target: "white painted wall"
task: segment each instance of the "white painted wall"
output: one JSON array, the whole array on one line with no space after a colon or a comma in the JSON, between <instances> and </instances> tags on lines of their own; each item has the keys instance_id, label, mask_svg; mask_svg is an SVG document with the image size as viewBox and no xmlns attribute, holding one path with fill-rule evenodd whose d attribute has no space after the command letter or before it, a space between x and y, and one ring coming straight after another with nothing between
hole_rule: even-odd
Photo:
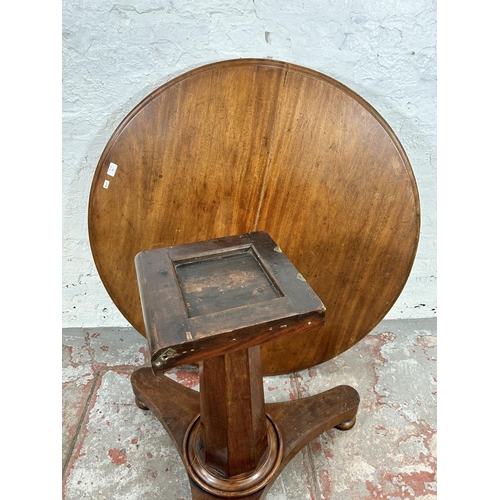
<instances>
[{"instance_id":1,"label":"white painted wall","mask_svg":"<svg viewBox=\"0 0 500 500\"><path fill-rule=\"evenodd\" d=\"M154 89L174 77L198 66L221 60L245 57L273 58L309 67L333 77L354 90L378 110L399 137L413 166L420 192L422 211L422 230L419 249L412 273L403 292L386 318L406 318L429 317L436 313L436 0L212 0L63 0L63 275L63 327L129 326L113 304L102 284L92 260L87 233L87 202L93 174L101 153L113 131L129 111Z\"/></svg>"}]
</instances>

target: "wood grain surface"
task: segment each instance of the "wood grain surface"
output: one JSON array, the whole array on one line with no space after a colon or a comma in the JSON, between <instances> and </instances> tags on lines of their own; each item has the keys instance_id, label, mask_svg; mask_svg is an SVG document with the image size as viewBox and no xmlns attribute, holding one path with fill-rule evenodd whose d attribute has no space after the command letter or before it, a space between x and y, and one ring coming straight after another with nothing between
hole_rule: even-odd
<instances>
[{"instance_id":1,"label":"wood grain surface","mask_svg":"<svg viewBox=\"0 0 500 500\"><path fill-rule=\"evenodd\" d=\"M90 244L96 266L107 292L123 315L143 336L145 332L133 257L141 251L261 230L268 232L322 300L327 310L325 326L318 330L262 345L263 372L267 374L285 373L310 367L337 356L363 338L387 314L404 287L414 261L420 230L420 213L417 187L408 158L393 131L375 110L358 95L332 78L296 65L269 60L241 59L205 65L178 77L157 89L131 111L112 135L98 163L91 188L88 219ZM118 165L114 176L107 173L111 163Z\"/></svg>"}]
</instances>

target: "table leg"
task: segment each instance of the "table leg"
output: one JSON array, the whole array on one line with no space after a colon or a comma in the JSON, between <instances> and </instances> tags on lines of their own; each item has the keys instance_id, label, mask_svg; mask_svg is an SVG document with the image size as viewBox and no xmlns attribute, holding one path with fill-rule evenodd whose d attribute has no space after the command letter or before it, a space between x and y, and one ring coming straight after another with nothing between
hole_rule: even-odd
<instances>
[{"instance_id":1,"label":"table leg","mask_svg":"<svg viewBox=\"0 0 500 500\"><path fill-rule=\"evenodd\" d=\"M342 385L314 396L288 402L265 404L265 413L279 431L282 449L282 458L264 487L250 494L234 492L218 494L204 490L190 476L190 482L193 500L211 500L225 498L255 500L263 500L274 481L289 462L301 449L325 431L334 427L345 430L351 428L354 424L360 400L357 391L350 386ZM131 382L137 400L151 411L162 424L172 439L187 468L185 452L185 438L194 421L200 416L200 393L185 387L164 376L155 376L150 368L140 368L132 374Z\"/></svg>"}]
</instances>

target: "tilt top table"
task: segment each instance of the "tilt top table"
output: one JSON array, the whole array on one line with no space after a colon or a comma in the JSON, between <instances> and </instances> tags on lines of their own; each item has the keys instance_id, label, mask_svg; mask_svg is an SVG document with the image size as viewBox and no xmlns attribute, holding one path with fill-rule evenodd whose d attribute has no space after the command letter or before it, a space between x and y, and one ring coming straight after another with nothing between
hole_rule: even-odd
<instances>
[{"instance_id":1,"label":"tilt top table","mask_svg":"<svg viewBox=\"0 0 500 500\"><path fill-rule=\"evenodd\" d=\"M128 321L148 339L152 365L136 370L130 378L138 407L151 410L170 435L188 472L193 500L232 499L262 500L278 475L296 453L328 428L350 429L356 421L360 395L350 386L339 386L312 397L282 403L265 404L262 375L284 373L310 367L337 356L363 338L393 306L407 279L416 254L420 223L418 191L408 159L395 134L377 112L358 95L332 78L293 64L267 60L243 59L205 65L167 82L144 99L125 117L106 145L94 175L89 202L89 238L96 267L111 298ZM163 376L164 370L185 363L197 363L200 375L199 394Z\"/></svg>"}]
</instances>

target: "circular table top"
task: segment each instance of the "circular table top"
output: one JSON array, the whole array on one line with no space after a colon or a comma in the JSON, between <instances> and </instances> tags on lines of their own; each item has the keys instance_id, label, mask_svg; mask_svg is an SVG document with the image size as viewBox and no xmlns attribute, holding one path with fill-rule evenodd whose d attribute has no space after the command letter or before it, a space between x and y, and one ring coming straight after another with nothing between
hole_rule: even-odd
<instances>
[{"instance_id":1,"label":"circular table top","mask_svg":"<svg viewBox=\"0 0 500 500\"><path fill-rule=\"evenodd\" d=\"M347 350L372 330L389 311L404 287L415 257L420 229L419 195L410 163L397 137L380 115L357 94L330 77L296 65L271 60L241 59L205 65L173 79L150 94L128 114L112 135L98 163L91 188L88 219L90 244L97 269L107 292L123 315L143 336L145 331L133 257L141 251L261 230L268 232L326 305L325 327L282 341L272 341L262 346L263 368L266 374L286 373L314 366Z\"/></svg>"}]
</instances>

